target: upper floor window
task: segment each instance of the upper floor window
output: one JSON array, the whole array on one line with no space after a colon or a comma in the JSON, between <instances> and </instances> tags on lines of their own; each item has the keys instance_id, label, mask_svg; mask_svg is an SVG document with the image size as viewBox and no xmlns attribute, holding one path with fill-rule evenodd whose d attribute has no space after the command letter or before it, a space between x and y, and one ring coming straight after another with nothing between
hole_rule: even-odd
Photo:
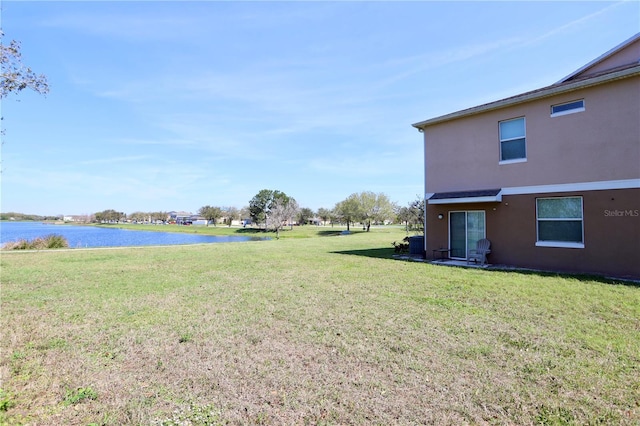
<instances>
[{"instance_id":1,"label":"upper floor window","mask_svg":"<svg viewBox=\"0 0 640 426\"><path fill-rule=\"evenodd\" d=\"M554 105L551 106L551 117L554 117L569 114L580 112L585 110L585 106L584 99L580 99L582 100L577 100L565 103Z\"/></svg>"},{"instance_id":2,"label":"upper floor window","mask_svg":"<svg viewBox=\"0 0 640 426\"><path fill-rule=\"evenodd\" d=\"M537 198L536 203L537 229L537 246L576 248L584 248L583 211L582 197L559 197L557 198Z\"/></svg>"},{"instance_id":3,"label":"upper floor window","mask_svg":"<svg viewBox=\"0 0 640 426\"><path fill-rule=\"evenodd\" d=\"M500 163L504 164L512 162L517 162L526 161L525 124L525 117L499 122L500 152Z\"/></svg>"}]
</instances>

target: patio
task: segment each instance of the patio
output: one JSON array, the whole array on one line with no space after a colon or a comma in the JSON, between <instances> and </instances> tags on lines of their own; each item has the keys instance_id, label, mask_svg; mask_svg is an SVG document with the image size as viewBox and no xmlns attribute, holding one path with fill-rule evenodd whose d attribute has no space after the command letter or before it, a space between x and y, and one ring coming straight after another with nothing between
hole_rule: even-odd
<instances>
[{"instance_id":1,"label":"patio","mask_svg":"<svg viewBox=\"0 0 640 426\"><path fill-rule=\"evenodd\" d=\"M465 260L460 260L447 258L443 259L425 259L422 255L402 254L397 254L392 257L398 260L404 260L422 262L430 263L436 265L448 266L461 267L481 269L511 269L513 268L508 268L503 265L502 266L487 264L482 265L478 263L469 263Z\"/></svg>"}]
</instances>

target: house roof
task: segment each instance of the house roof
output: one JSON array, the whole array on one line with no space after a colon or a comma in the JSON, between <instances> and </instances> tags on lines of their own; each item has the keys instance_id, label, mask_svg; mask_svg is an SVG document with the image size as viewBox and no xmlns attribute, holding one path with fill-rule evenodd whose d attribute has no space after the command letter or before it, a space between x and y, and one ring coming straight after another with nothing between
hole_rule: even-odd
<instances>
[{"instance_id":1,"label":"house roof","mask_svg":"<svg viewBox=\"0 0 640 426\"><path fill-rule=\"evenodd\" d=\"M499 188L495 189L489 189L469 191L447 192L435 193L427 199L429 204L455 204L466 203L489 202L500 202L502 199L502 189Z\"/></svg>"},{"instance_id":2,"label":"house roof","mask_svg":"<svg viewBox=\"0 0 640 426\"><path fill-rule=\"evenodd\" d=\"M594 67L634 43L640 39L640 32L629 39L569 75L555 84L496 101L451 113L412 124L416 128L421 131L427 126L506 107L576 90L598 85L625 78L640 75L640 60L629 63L588 75L583 74L586 70Z\"/></svg>"}]
</instances>

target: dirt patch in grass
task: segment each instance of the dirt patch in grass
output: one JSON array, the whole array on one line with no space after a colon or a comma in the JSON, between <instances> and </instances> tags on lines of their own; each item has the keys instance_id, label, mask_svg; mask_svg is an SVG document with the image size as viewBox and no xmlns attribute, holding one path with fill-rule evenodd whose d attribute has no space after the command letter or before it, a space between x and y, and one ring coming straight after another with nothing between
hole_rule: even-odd
<instances>
[{"instance_id":1,"label":"dirt patch in grass","mask_svg":"<svg viewBox=\"0 0 640 426\"><path fill-rule=\"evenodd\" d=\"M399 235L371 233L331 238L298 238L226 245L48 253L13 253L2 256L2 330L0 424L272 424L638 424L640 420L640 341L640 288L565 277L447 268L388 259L379 251L375 257L353 254L387 247Z\"/></svg>"}]
</instances>

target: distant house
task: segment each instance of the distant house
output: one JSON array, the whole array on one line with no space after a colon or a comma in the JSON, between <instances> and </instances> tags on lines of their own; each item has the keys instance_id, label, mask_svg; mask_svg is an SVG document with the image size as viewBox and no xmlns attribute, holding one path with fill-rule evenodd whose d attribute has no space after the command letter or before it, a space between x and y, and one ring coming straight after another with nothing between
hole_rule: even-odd
<instances>
[{"instance_id":1,"label":"distant house","mask_svg":"<svg viewBox=\"0 0 640 426\"><path fill-rule=\"evenodd\" d=\"M194 215L192 213L188 212L181 211L181 212L172 211L168 213L168 222L173 223L180 224L184 225L192 223L192 219Z\"/></svg>"},{"instance_id":2,"label":"distant house","mask_svg":"<svg viewBox=\"0 0 640 426\"><path fill-rule=\"evenodd\" d=\"M192 215L189 219L192 225L209 225L209 221L205 218L201 216L196 215Z\"/></svg>"},{"instance_id":3,"label":"distant house","mask_svg":"<svg viewBox=\"0 0 640 426\"><path fill-rule=\"evenodd\" d=\"M424 135L426 257L441 256L435 249L443 248L451 258L464 260L479 239L488 238L492 244L488 262L544 270L602 274L640 279L640 33L554 84L537 90L412 124Z\"/></svg>"},{"instance_id":4,"label":"distant house","mask_svg":"<svg viewBox=\"0 0 640 426\"><path fill-rule=\"evenodd\" d=\"M64 215L63 217L63 221L66 222L70 222L87 223L91 222L92 218L90 215Z\"/></svg>"}]
</instances>

